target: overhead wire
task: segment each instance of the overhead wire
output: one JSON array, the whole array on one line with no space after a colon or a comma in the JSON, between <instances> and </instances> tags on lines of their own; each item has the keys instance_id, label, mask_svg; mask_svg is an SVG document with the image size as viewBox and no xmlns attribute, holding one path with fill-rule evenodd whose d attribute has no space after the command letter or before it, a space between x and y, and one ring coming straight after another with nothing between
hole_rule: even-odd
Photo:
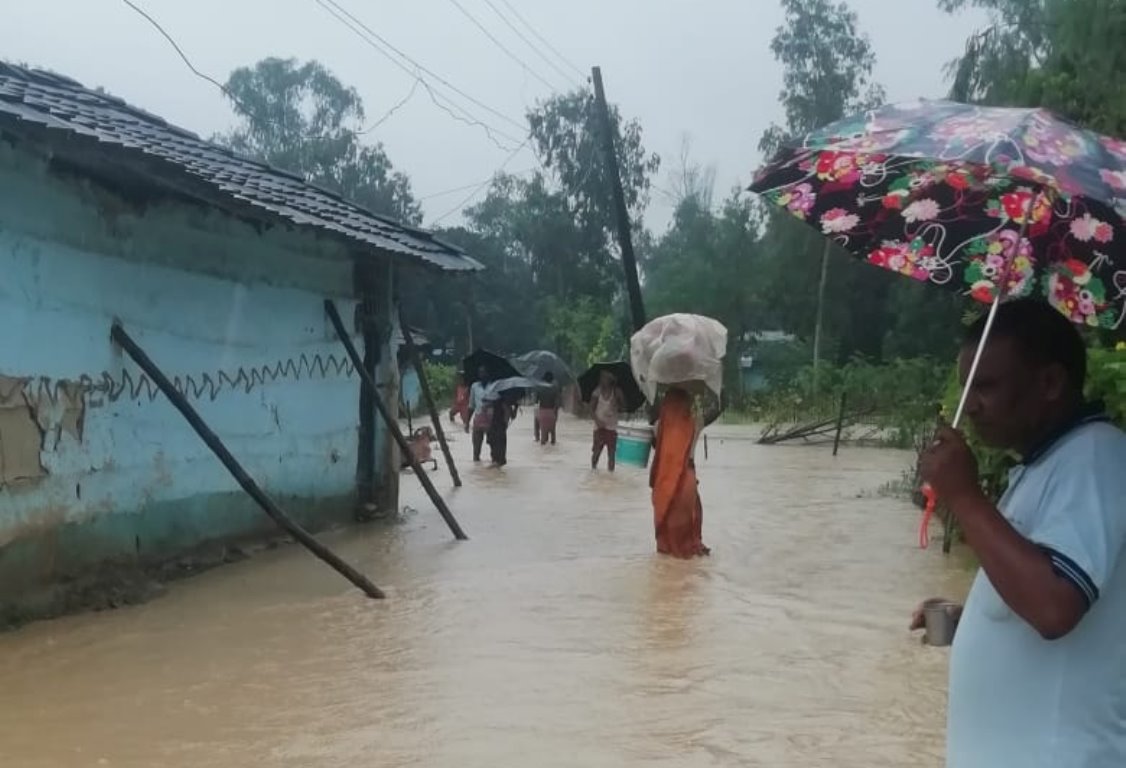
<instances>
[{"instance_id":1,"label":"overhead wire","mask_svg":"<svg viewBox=\"0 0 1126 768\"><path fill-rule=\"evenodd\" d=\"M508 155L498 168L494 172L492 176L479 184L455 206L444 213L429 223L430 228L435 226L445 219L461 210L469 204L486 186L492 182L517 155L521 151L526 147L531 140L531 136Z\"/></svg>"},{"instance_id":2,"label":"overhead wire","mask_svg":"<svg viewBox=\"0 0 1126 768\"><path fill-rule=\"evenodd\" d=\"M121 1L148 22L170 45L192 74L214 86L235 104L248 120L254 123L286 127L281 121L263 117L259 115L234 94L224 83L197 68L173 36L150 14L131 0ZM360 130L342 129L343 134L356 136L365 135L381 125L407 103L413 96L417 87L417 81L408 93L377 120ZM299 136L302 140L315 141L335 140L340 136L336 134L313 134Z\"/></svg>"},{"instance_id":3,"label":"overhead wire","mask_svg":"<svg viewBox=\"0 0 1126 768\"><path fill-rule=\"evenodd\" d=\"M580 78L585 82L589 75L578 67L569 59L558 51L553 45L530 24L508 0L500 0L503 5L523 24L525 28L563 63L577 73Z\"/></svg>"},{"instance_id":4,"label":"overhead wire","mask_svg":"<svg viewBox=\"0 0 1126 768\"><path fill-rule=\"evenodd\" d=\"M419 85L419 81L415 80L407 94L389 109L383 116L367 127L361 130L355 132L355 136L364 135L373 131L385 122L409 102L413 97L417 91Z\"/></svg>"},{"instance_id":5,"label":"overhead wire","mask_svg":"<svg viewBox=\"0 0 1126 768\"><path fill-rule=\"evenodd\" d=\"M520 139L481 120L463 107L447 98L443 100L435 91L431 84L424 79L418 71L414 71L393 56L379 44L384 40L333 0L313 0L368 45L421 84L434 105L445 112L456 121L472 126L480 127L492 143L502 150L511 150L513 145L500 143L498 136L517 143ZM369 37L364 31L376 38Z\"/></svg>"},{"instance_id":6,"label":"overhead wire","mask_svg":"<svg viewBox=\"0 0 1126 768\"><path fill-rule=\"evenodd\" d=\"M416 198L416 200L420 202L440 197L480 186L482 184L492 181L495 177L495 172L489 178L427 194ZM509 172L509 176L520 176L540 169L540 166L532 166L515 171Z\"/></svg>"},{"instance_id":7,"label":"overhead wire","mask_svg":"<svg viewBox=\"0 0 1126 768\"><path fill-rule=\"evenodd\" d=\"M507 47L494 35L458 0L449 0L457 9L491 41L495 46L516 63L525 71L538 80L553 92L558 90L557 86L551 83L523 59L514 53Z\"/></svg>"},{"instance_id":8,"label":"overhead wire","mask_svg":"<svg viewBox=\"0 0 1126 768\"><path fill-rule=\"evenodd\" d=\"M345 25L356 32L355 26L367 34L359 36L368 40L369 44L401 69L422 82L429 92L433 94L434 88L421 76L425 74L466 101L523 132L527 130L526 124L509 116L486 104L452 83L407 54L375 31L336 0L314 0L320 5L335 16L339 21L341 14L353 23ZM399 57L400 61L389 54L388 50ZM469 112L459 105L461 112ZM502 132L494 128L494 132L498 134ZM402 63L407 62L410 66Z\"/></svg>"},{"instance_id":9,"label":"overhead wire","mask_svg":"<svg viewBox=\"0 0 1126 768\"><path fill-rule=\"evenodd\" d=\"M496 146L511 152L492 175L481 182L444 190L419 199L424 200L472 188L471 192L458 205L444 213L431 223L437 224L465 207L532 141L530 135L515 147L500 144L495 135L516 143L519 139L479 119L463 107L447 97L443 100L421 73L425 73L457 95L487 112L525 131L527 127L480 101L421 64L386 40L334 0L313 0L365 42L412 78L412 85L408 93L371 124L359 130L343 129L342 134L357 136L368 134L384 123L412 99L421 85L435 105L460 122L481 127ZM212 85L232 101L249 120L261 124L285 125L280 121L258 115L223 83L197 67L174 37L150 14L132 0L121 0L124 4L144 19L166 40L193 75ZM340 137L335 134L301 135L304 140L331 140ZM414 71L391 55L380 44L414 66ZM521 61L521 65L554 90L554 86L539 76ZM485 0L517 34L519 34L492 3ZM533 171L539 167L531 167L513 173L519 175ZM450 0L470 16L456 0ZM521 19L538 38L538 33ZM519 19L519 14L505 2ZM492 36L478 23L483 32Z\"/></svg>"},{"instance_id":10,"label":"overhead wire","mask_svg":"<svg viewBox=\"0 0 1126 768\"><path fill-rule=\"evenodd\" d=\"M576 81L573 76L565 71L548 56L518 28L511 21L497 6L492 0L483 0L509 29L521 39L530 49L567 82L582 87L581 81Z\"/></svg>"}]
</instances>

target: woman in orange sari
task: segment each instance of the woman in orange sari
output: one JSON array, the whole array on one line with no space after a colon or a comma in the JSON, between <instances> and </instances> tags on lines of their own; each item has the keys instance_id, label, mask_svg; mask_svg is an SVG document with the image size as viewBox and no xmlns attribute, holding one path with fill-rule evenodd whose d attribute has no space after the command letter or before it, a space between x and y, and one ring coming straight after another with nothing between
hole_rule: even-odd
<instances>
[{"instance_id":1,"label":"woman in orange sari","mask_svg":"<svg viewBox=\"0 0 1126 768\"><path fill-rule=\"evenodd\" d=\"M694 457L695 444L700 431L720 414L718 407L705 416L701 414L693 396L683 388L673 387L668 389L661 402L657 424L656 441L650 476L657 547L659 553L686 559L711 553L702 541L702 504L699 496Z\"/></svg>"}]
</instances>

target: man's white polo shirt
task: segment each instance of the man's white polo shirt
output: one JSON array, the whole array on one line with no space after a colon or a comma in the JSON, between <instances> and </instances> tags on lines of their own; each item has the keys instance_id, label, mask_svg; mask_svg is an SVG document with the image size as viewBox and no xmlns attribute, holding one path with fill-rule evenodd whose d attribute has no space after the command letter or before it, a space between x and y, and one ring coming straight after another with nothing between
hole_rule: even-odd
<instances>
[{"instance_id":1,"label":"man's white polo shirt","mask_svg":"<svg viewBox=\"0 0 1126 768\"><path fill-rule=\"evenodd\" d=\"M1122 554L1126 533L1126 434L1104 420L1089 416L1015 468L999 508L1016 530L1050 554L1056 573L1074 583L1091 606L1077 627L1062 639L1047 641L1006 605L982 570L977 574L956 634L950 668L947 744L947 768L1126 768L1126 558Z\"/></svg>"}]
</instances>

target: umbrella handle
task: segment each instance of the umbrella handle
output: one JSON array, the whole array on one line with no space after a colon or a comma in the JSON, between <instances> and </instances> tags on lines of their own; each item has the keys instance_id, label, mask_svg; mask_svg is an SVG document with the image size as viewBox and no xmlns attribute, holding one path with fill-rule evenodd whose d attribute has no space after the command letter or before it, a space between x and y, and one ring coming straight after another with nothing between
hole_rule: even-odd
<instances>
[{"instance_id":1,"label":"umbrella handle","mask_svg":"<svg viewBox=\"0 0 1126 768\"><path fill-rule=\"evenodd\" d=\"M1045 193L1043 189L1038 189L1035 195L1030 197L1016 242L1012 245L997 286L996 294L993 300L964 385L961 392L957 409L951 426L955 429L960 425L974 380L986 345L988 341L1000 306L1005 296L1013 264L1028 230L1036 205ZM922 490L926 503L919 533L919 544L921 549L926 549L929 543L929 524L936 505L937 498L934 490L928 483L924 483Z\"/></svg>"},{"instance_id":2,"label":"umbrella handle","mask_svg":"<svg viewBox=\"0 0 1126 768\"><path fill-rule=\"evenodd\" d=\"M1038 189L1035 195L1031 196L1026 206L1024 218L1015 243L1011 247L996 288L996 294L992 302L981 337L978 343L973 360L960 396L959 403L951 426L956 429L960 424L968 398L969 391L973 383L987 342L990 336L999 307L1005 297L1013 265L1028 231L1035 207L1045 193L1043 189Z\"/></svg>"}]
</instances>

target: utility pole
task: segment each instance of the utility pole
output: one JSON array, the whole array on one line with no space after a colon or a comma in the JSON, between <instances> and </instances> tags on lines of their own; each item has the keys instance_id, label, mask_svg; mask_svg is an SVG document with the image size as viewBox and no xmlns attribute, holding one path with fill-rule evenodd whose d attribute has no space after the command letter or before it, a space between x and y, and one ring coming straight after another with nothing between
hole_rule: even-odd
<instances>
[{"instance_id":1,"label":"utility pole","mask_svg":"<svg viewBox=\"0 0 1126 768\"><path fill-rule=\"evenodd\" d=\"M615 147L615 139L613 127L605 96L600 68L596 66L592 68L592 77L595 93L596 107L601 125L601 136L604 158L610 173L613 199L620 251L634 330L639 330L644 326L646 321L635 256L632 243L628 210L625 201Z\"/></svg>"},{"instance_id":2,"label":"utility pole","mask_svg":"<svg viewBox=\"0 0 1126 768\"><path fill-rule=\"evenodd\" d=\"M813 395L818 394L821 345L823 328L823 317L824 303L827 280L831 241L826 239L821 261L820 278L818 288L813 347Z\"/></svg>"}]
</instances>

